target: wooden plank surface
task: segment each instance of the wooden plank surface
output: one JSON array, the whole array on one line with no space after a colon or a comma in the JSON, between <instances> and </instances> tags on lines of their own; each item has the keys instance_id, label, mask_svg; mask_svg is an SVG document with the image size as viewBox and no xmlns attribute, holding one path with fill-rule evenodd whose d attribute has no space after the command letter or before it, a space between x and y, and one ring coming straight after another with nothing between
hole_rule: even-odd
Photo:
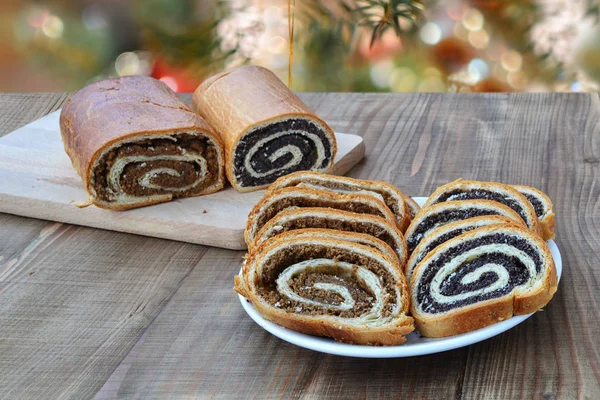
<instances>
[{"instance_id":1,"label":"wooden plank surface","mask_svg":"<svg viewBox=\"0 0 600 400\"><path fill-rule=\"evenodd\" d=\"M427 195L438 185L459 177L535 185L547 192L554 201L558 225L557 243L563 255L564 274L557 294L545 310L496 338L465 348L431 356L393 360L367 360L329 356L297 348L269 335L246 316L231 288L243 253L135 236L53 224L16 217L1 217L0 239L0 329L0 397L77 398L161 398L186 395L204 398L370 398L600 398L600 309L600 99L598 94L505 94L483 95L417 94L398 95L364 94L303 94L303 99L336 130L363 135L367 149L367 158L352 171L351 176L390 180L412 195ZM29 121L16 110L22 109L31 119L65 99L63 95L0 95L0 126L5 132ZM132 311L147 303L141 316Z\"/></svg>"},{"instance_id":2,"label":"wooden plank surface","mask_svg":"<svg viewBox=\"0 0 600 400\"><path fill-rule=\"evenodd\" d=\"M153 206L118 212L103 209L93 206L81 208L75 207L74 202L85 202L89 196L64 149L60 133L59 121L60 111L56 111L5 136L0 139L0 212L54 221L162 238L239 250L245 249L244 232L247 217L252 208L262 198L263 192L239 193L229 185L222 190L210 195L179 199ZM363 158L365 149L361 136L336 133L338 148L331 173L343 175Z\"/></svg>"}]
</instances>

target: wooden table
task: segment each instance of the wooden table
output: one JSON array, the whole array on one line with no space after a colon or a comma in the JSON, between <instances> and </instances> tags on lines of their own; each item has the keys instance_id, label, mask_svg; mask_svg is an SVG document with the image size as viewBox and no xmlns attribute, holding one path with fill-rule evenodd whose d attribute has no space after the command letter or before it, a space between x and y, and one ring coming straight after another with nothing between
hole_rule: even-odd
<instances>
[{"instance_id":1,"label":"wooden table","mask_svg":"<svg viewBox=\"0 0 600 400\"><path fill-rule=\"evenodd\" d=\"M209 398L466 398L600 398L600 98L598 94L504 94L482 95L422 94L393 95L373 94L302 94L302 98L337 130L365 136L367 159L351 171L351 176L389 180L411 195L426 195L439 185L459 177L527 184L541 188L553 198L558 224L557 242L563 256L564 274L557 294L546 308L512 330L471 347L418 358L382 360L343 358L301 349L271 336L247 317L231 287L244 253L0 214L0 398ZM0 96L0 133L5 134L62 106L67 94L5 94Z\"/></svg>"}]
</instances>

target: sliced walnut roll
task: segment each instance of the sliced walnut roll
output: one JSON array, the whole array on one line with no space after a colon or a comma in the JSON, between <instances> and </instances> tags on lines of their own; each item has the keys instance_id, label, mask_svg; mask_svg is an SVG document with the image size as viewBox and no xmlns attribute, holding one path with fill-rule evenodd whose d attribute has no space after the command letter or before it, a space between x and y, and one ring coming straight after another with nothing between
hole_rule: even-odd
<instances>
[{"instance_id":1,"label":"sliced walnut roll","mask_svg":"<svg viewBox=\"0 0 600 400\"><path fill-rule=\"evenodd\" d=\"M60 123L64 146L75 168L81 177L92 202L99 207L120 210L143 206L168 201L176 198L194 196L215 192L224 186L224 158L221 142L212 129L203 119L193 112L162 82L144 76L132 76L96 82L75 93L67 102L61 112Z\"/></svg>"},{"instance_id":2,"label":"sliced walnut roll","mask_svg":"<svg viewBox=\"0 0 600 400\"><path fill-rule=\"evenodd\" d=\"M291 208L279 213L265 224L256 235L253 242L248 246L251 252L268 239L290 231L296 232L307 228L315 228L360 233L371 236L384 242L395 252L403 269L408 256L407 245L402 233L388 220L377 216L326 208Z\"/></svg>"},{"instance_id":3,"label":"sliced walnut roll","mask_svg":"<svg viewBox=\"0 0 600 400\"><path fill-rule=\"evenodd\" d=\"M266 223L280 212L289 208L314 207L330 208L359 213L370 214L382 217L395 225L395 217L386 205L380 200L369 195L361 194L349 194L345 195L306 188L290 187L267 192L264 198L255 205L249 215L245 232L245 239L248 245L251 246L255 236Z\"/></svg>"},{"instance_id":4,"label":"sliced walnut roll","mask_svg":"<svg viewBox=\"0 0 600 400\"><path fill-rule=\"evenodd\" d=\"M250 301L258 312L265 318L293 330L309 334L329 337L342 342L367 345L395 345L405 342L405 335L414 330L412 317L407 316L409 295L405 278L398 265L386 255L375 248L358 243L360 239L350 241L315 235L282 235L268 240L247 258L240 276L235 278L235 290Z\"/></svg>"},{"instance_id":5,"label":"sliced walnut roll","mask_svg":"<svg viewBox=\"0 0 600 400\"><path fill-rule=\"evenodd\" d=\"M518 315L528 314L537 311L548 303L557 289L557 274L550 250L543 239L526 228L511 224L507 225L494 225L475 229L449 240L432 251L417 265L410 280L411 296L411 310L417 326L422 335L430 337L443 337L472 331Z\"/></svg>"},{"instance_id":6,"label":"sliced walnut roll","mask_svg":"<svg viewBox=\"0 0 600 400\"><path fill-rule=\"evenodd\" d=\"M275 74L264 68L256 66L242 66L216 75L203 82L194 92L193 103L195 110L213 126L224 142L225 150L227 178L236 190L246 192L264 188L281 176L300 170L328 171L333 163L337 148L335 136L330 127L313 113Z\"/></svg>"},{"instance_id":7,"label":"sliced walnut roll","mask_svg":"<svg viewBox=\"0 0 600 400\"><path fill-rule=\"evenodd\" d=\"M400 230L404 231L410 222L410 219L419 211L419 206L412 199L401 192L398 188L391 184L383 181L364 180L308 171L301 171L281 177L268 188L267 193L287 187L302 187L342 194L365 194L370 195L384 202L394 214L396 218L396 222Z\"/></svg>"}]
</instances>

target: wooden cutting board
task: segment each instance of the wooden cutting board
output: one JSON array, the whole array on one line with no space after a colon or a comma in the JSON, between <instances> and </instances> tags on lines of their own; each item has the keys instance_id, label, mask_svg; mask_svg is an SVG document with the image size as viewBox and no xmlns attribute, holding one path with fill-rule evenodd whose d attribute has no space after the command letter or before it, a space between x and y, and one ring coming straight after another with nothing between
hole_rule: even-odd
<instances>
[{"instance_id":1,"label":"wooden cutting board","mask_svg":"<svg viewBox=\"0 0 600 400\"><path fill-rule=\"evenodd\" d=\"M59 129L60 110L0 138L0 212L92 227L239 250L246 248L243 238L243 232L248 214L253 206L263 196L263 191L241 194L228 185L224 190L210 195L176 200L171 202L125 211L110 211L91 206L84 208L74 207L73 202L87 200L87 194L81 181L64 150ZM334 174L345 174L364 157L364 145L361 137L337 132L338 150L334 170Z\"/></svg>"}]
</instances>

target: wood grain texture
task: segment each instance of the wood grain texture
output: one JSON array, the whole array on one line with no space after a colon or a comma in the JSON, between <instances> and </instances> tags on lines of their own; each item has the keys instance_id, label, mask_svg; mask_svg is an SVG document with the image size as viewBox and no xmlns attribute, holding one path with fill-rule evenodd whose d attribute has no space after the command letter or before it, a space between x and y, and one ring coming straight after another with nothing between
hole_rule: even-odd
<instances>
[{"instance_id":1,"label":"wood grain texture","mask_svg":"<svg viewBox=\"0 0 600 400\"><path fill-rule=\"evenodd\" d=\"M239 193L228 184L224 189L209 195L180 199L152 206L117 212L93 206L82 208L75 207L74 202L84 202L89 198L81 180L64 150L59 127L59 110L7 135L0 139L0 212L105 229L238 250L247 248L243 236L247 217L253 206L262 196L262 192ZM337 133L338 149L332 173L344 174L364 157L364 145L360 136Z\"/></svg>"},{"instance_id":2,"label":"wood grain texture","mask_svg":"<svg viewBox=\"0 0 600 400\"><path fill-rule=\"evenodd\" d=\"M210 249L160 315L153 323L143 341L135 351L135 356L124 376L117 393L118 398L292 398L297 397L321 399L356 398L361 396L391 398L400 393L418 396L438 394L442 398L456 397L456 385L464 359L460 357L448 357L442 354L418 358L418 364L412 359L382 360L355 359L328 355L305 350L279 340L262 329L246 316L236 296L231 294L231 282L239 269L243 252L225 252L215 249ZM407 376L419 377L428 387L421 386Z\"/></svg>"},{"instance_id":3,"label":"wood grain texture","mask_svg":"<svg viewBox=\"0 0 600 400\"><path fill-rule=\"evenodd\" d=\"M0 275L0 398L23 392L28 397L90 397L97 390L97 398L158 398L187 396L205 398L508 398L600 398L600 284L600 98L598 94L501 94L479 95L426 94L385 95L379 94L322 94L301 94L314 111L337 130L364 136L368 155L349 175L356 177L384 179L393 182L410 195L427 195L437 186L460 177L532 185L546 191L552 198L557 216L557 243L563 256L564 272L557 294L544 310L506 333L470 347L424 357L393 360L367 360L330 356L291 346L264 331L245 315L231 287L243 253L203 247L82 228L48 224L10 216L9 233L0 232L0 256L23 259ZM125 329L120 322L145 297L149 305L145 310L156 318L138 317ZM15 127L0 110L0 124ZM15 102L26 95L12 95ZM141 289L148 286L168 289Z\"/></svg>"}]
</instances>

